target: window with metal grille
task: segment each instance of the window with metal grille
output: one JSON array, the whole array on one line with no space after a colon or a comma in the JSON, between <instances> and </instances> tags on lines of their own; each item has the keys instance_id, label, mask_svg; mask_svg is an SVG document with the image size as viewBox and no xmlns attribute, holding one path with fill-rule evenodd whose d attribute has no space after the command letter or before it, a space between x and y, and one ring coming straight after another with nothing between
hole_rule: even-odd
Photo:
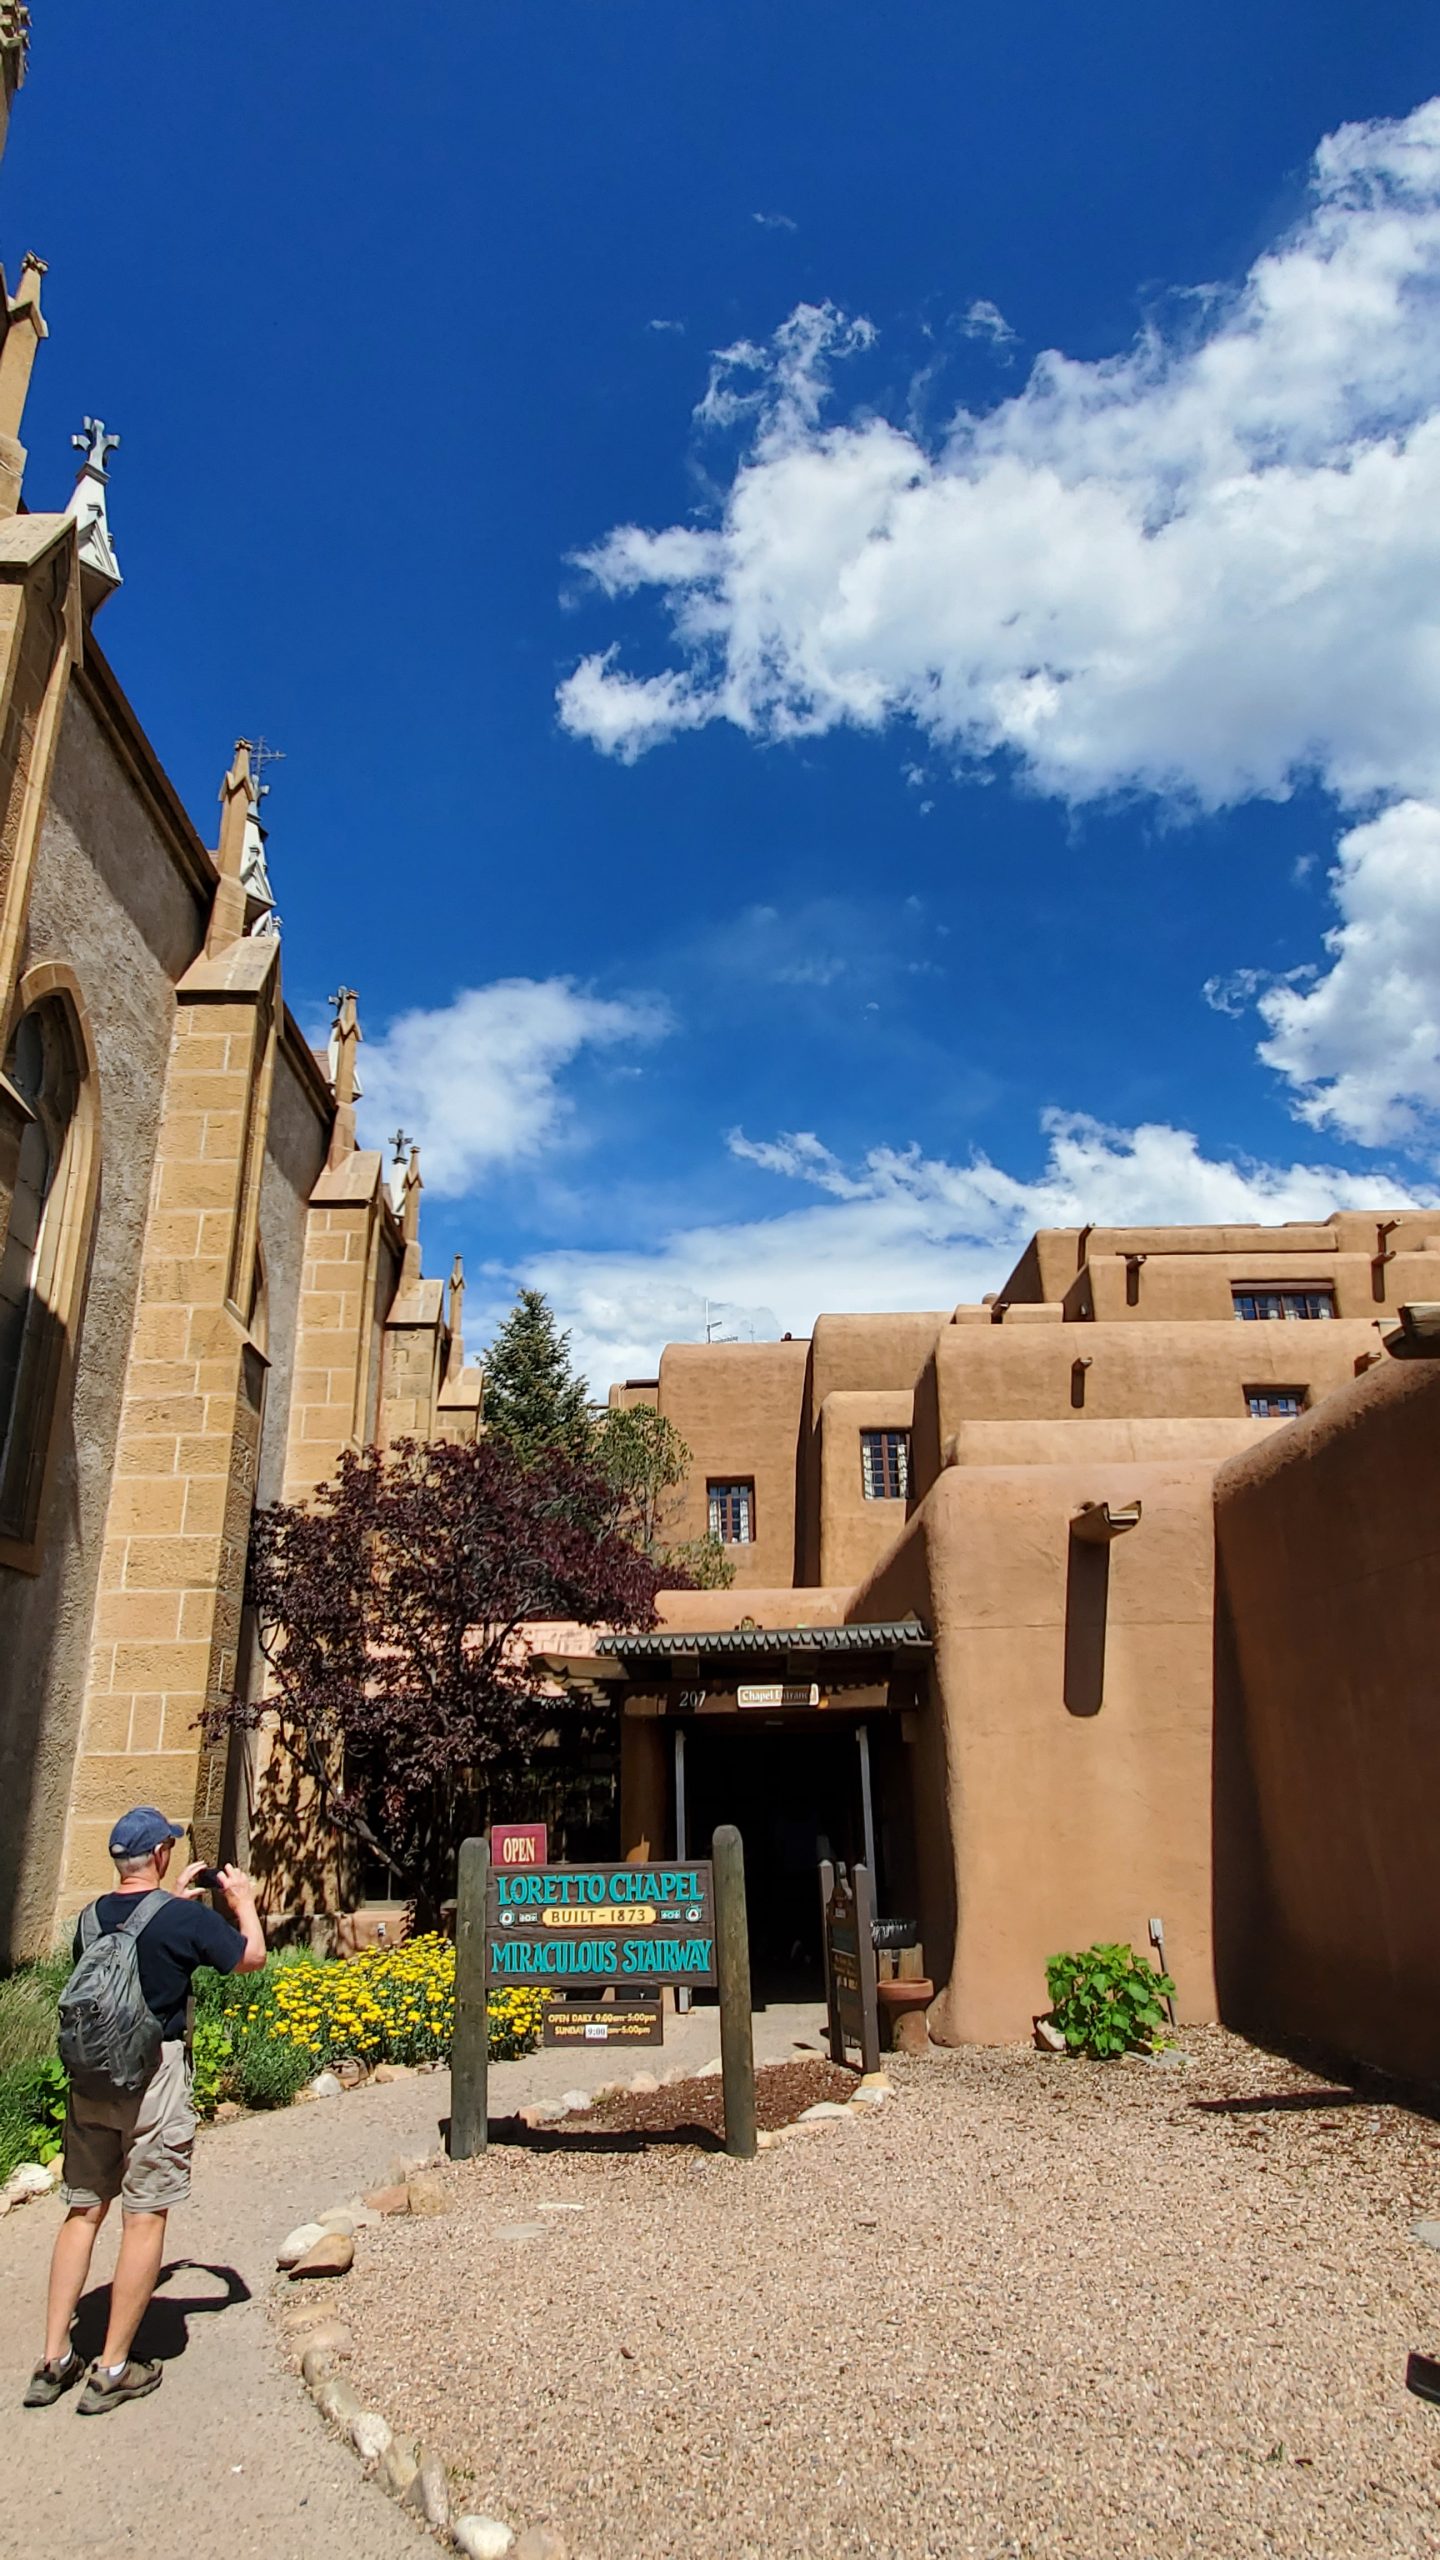
<instances>
[{"instance_id":1,"label":"window with metal grille","mask_svg":"<svg viewBox=\"0 0 1440 2560\"><path fill-rule=\"evenodd\" d=\"M724 1543L749 1544L754 1540L754 1490L752 1481L721 1482L712 1480L707 1484L709 1535Z\"/></svg>"},{"instance_id":2,"label":"window with metal grille","mask_svg":"<svg viewBox=\"0 0 1440 2560\"><path fill-rule=\"evenodd\" d=\"M865 1500L904 1499L908 1497L910 1472L910 1432L898 1430L861 1431L862 1487Z\"/></svg>"},{"instance_id":3,"label":"window with metal grille","mask_svg":"<svg viewBox=\"0 0 1440 2560\"><path fill-rule=\"evenodd\" d=\"M1241 1320L1322 1320L1334 1317L1333 1289L1326 1287L1298 1289L1232 1289L1234 1315Z\"/></svg>"},{"instance_id":4,"label":"window with metal grille","mask_svg":"<svg viewBox=\"0 0 1440 2560\"><path fill-rule=\"evenodd\" d=\"M1246 1388L1245 1393L1249 1414L1254 1418L1288 1418L1296 1416L1304 1409L1306 1391L1302 1389L1268 1388Z\"/></svg>"}]
</instances>

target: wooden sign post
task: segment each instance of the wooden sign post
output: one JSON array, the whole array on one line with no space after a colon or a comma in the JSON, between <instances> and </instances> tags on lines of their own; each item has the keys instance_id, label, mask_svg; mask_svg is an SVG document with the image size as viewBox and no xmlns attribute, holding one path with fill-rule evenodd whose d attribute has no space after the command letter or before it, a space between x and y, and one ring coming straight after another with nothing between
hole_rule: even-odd
<instances>
[{"instance_id":1,"label":"wooden sign post","mask_svg":"<svg viewBox=\"0 0 1440 2560\"><path fill-rule=\"evenodd\" d=\"M827 2007L832 2061L841 2066L849 2061L847 2045L859 2048L861 2070L868 2073L879 2069L879 2040L877 1971L874 1942L873 1894L868 1870L863 1863L854 1867L852 1884L842 1874L837 1882L829 1861L821 1869Z\"/></svg>"},{"instance_id":2,"label":"wooden sign post","mask_svg":"<svg viewBox=\"0 0 1440 2560\"><path fill-rule=\"evenodd\" d=\"M714 1832L712 1844L716 1899L718 1973L726 2153L737 2159L752 2160L758 2151L750 1970L743 1851L740 1833L733 1825L722 1825Z\"/></svg>"},{"instance_id":3,"label":"wooden sign post","mask_svg":"<svg viewBox=\"0 0 1440 2560\"><path fill-rule=\"evenodd\" d=\"M489 2038L485 1925L490 1856L484 1838L472 1837L463 1843L459 1854L455 1948L455 2012L451 2062L452 2082L449 2157L465 2160L485 2151L488 2138L488 2046Z\"/></svg>"}]
</instances>

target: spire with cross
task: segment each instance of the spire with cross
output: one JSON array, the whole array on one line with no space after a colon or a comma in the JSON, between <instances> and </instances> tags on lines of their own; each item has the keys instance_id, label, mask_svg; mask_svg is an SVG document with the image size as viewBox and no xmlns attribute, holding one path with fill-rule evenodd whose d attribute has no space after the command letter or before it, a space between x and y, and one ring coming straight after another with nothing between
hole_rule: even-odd
<instances>
[{"instance_id":1,"label":"spire with cross","mask_svg":"<svg viewBox=\"0 0 1440 2560\"><path fill-rule=\"evenodd\" d=\"M82 430L72 435L71 446L83 456L73 493L65 512L77 525L82 594L87 611L93 615L123 581L108 523L109 455L120 447L121 437L106 430L103 420L85 417Z\"/></svg>"}]
</instances>

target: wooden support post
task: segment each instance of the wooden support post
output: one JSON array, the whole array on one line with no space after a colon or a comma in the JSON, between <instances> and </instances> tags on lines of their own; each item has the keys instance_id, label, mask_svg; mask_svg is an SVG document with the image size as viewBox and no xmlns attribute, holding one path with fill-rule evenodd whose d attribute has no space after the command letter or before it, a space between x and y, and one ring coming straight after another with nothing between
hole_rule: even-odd
<instances>
[{"instance_id":1,"label":"wooden support post","mask_svg":"<svg viewBox=\"0 0 1440 2560\"><path fill-rule=\"evenodd\" d=\"M855 1922L860 1983L861 2039L862 2071L869 2074L880 2068L876 1953L874 1943L873 1882L868 1868L862 1862L854 1871Z\"/></svg>"},{"instance_id":2,"label":"wooden support post","mask_svg":"<svg viewBox=\"0 0 1440 2560\"><path fill-rule=\"evenodd\" d=\"M458 1864L455 1954L455 2008L451 2066L452 2080L449 2156L465 2160L486 2151L488 2135L488 2006L486 1978L486 1910L489 1862L487 1842L479 1836L462 1842Z\"/></svg>"},{"instance_id":3,"label":"wooden support post","mask_svg":"<svg viewBox=\"0 0 1440 2560\"><path fill-rule=\"evenodd\" d=\"M758 2150L750 1970L743 1855L740 1833L732 1824L718 1827L712 1840L726 2153L737 2159L754 2159Z\"/></svg>"},{"instance_id":4,"label":"wooden support post","mask_svg":"<svg viewBox=\"0 0 1440 2560\"><path fill-rule=\"evenodd\" d=\"M835 1888L835 1867L830 1859L820 1861L821 1930L828 2037L832 2061L843 2067L845 2060L844 2041L835 1994L831 1962L830 1925L830 1906Z\"/></svg>"}]
</instances>

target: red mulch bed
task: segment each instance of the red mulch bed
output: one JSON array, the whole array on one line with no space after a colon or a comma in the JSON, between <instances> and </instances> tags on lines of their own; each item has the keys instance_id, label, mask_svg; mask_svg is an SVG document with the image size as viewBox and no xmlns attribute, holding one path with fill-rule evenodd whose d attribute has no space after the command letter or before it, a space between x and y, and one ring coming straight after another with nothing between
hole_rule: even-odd
<instances>
[{"instance_id":1,"label":"red mulch bed","mask_svg":"<svg viewBox=\"0 0 1440 2560\"><path fill-rule=\"evenodd\" d=\"M679 2134L694 2131L724 2139L723 2083L717 2075L677 2082L650 2092L625 2091L548 2130L562 2131L568 2139L583 2139L588 2135L624 2133ZM757 2126L772 2131L794 2121L808 2107L823 2100L844 2101L855 2095L856 2074L820 2060L767 2066L756 2073Z\"/></svg>"}]
</instances>

